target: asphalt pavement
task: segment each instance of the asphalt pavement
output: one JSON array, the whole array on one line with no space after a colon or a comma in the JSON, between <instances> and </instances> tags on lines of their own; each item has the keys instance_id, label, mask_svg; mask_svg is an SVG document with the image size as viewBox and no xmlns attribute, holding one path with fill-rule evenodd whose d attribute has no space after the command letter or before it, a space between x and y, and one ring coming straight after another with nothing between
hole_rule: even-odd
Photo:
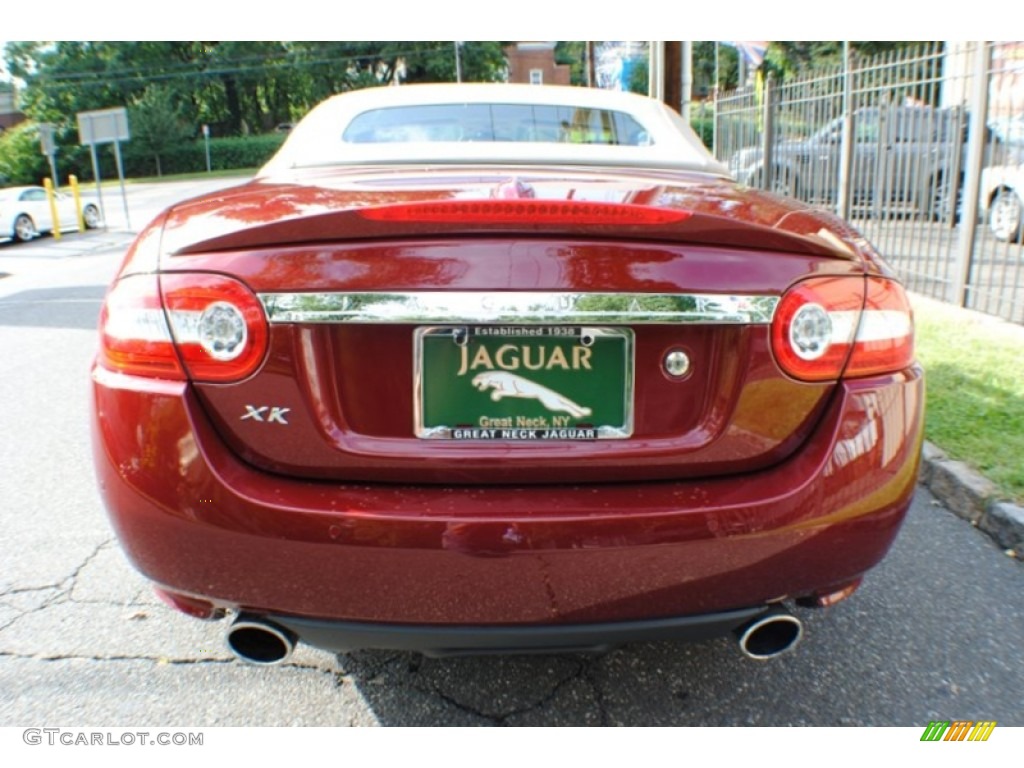
<instances>
[{"instance_id":1,"label":"asphalt pavement","mask_svg":"<svg viewBox=\"0 0 1024 768\"><path fill-rule=\"evenodd\" d=\"M732 641L636 644L601 655L504 656L438 660L405 653L365 652L336 656L302 646L285 665L264 669L236 662L223 644L224 623L200 623L158 603L145 580L125 562L106 518L93 479L88 428L89 376L100 299L131 236L124 232L98 232L0 249L0 319L0 528L4 532L0 566L0 726L399 725L899 725L923 727L931 720L997 720L1000 726L1024 724L1024 567L968 523L949 512L922 487L891 553L850 600L823 611L800 610L807 634L796 652L766 663L745 659Z\"/></svg>"}]
</instances>

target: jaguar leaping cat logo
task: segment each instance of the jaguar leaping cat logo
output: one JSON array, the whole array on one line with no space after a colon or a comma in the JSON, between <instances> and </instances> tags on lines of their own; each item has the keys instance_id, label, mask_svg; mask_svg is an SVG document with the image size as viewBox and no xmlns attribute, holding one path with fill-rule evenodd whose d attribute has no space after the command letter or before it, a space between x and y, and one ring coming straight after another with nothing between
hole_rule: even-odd
<instances>
[{"instance_id":1,"label":"jaguar leaping cat logo","mask_svg":"<svg viewBox=\"0 0 1024 768\"><path fill-rule=\"evenodd\" d=\"M490 396L493 401L497 402L506 397L514 397L539 400L544 407L553 412L564 412L575 418L583 418L591 415L592 409L577 404L557 392L515 374L502 371L494 371L477 374L471 383L482 392L492 388Z\"/></svg>"}]
</instances>

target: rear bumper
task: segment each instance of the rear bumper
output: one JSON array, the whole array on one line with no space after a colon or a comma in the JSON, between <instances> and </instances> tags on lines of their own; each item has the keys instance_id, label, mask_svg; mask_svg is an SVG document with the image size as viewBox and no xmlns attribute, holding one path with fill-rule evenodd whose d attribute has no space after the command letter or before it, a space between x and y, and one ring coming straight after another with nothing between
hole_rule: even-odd
<instances>
[{"instance_id":1,"label":"rear bumper","mask_svg":"<svg viewBox=\"0 0 1024 768\"><path fill-rule=\"evenodd\" d=\"M328 621L273 615L264 618L272 623L283 627L311 646L338 652L365 649L382 649L420 652L433 657L490 654L559 652L603 652L630 642L668 640L704 640L728 634L766 613L764 606L711 614L619 622L506 626L474 625L432 626Z\"/></svg>"},{"instance_id":2,"label":"rear bumper","mask_svg":"<svg viewBox=\"0 0 1024 768\"><path fill-rule=\"evenodd\" d=\"M689 623L698 633L721 634L776 600L819 594L852 582L881 559L893 541L914 492L922 435L923 379L915 367L900 374L843 384L808 443L781 465L749 474L701 480L577 486L471 487L344 485L287 479L256 470L234 456L213 431L188 385L139 379L95 371L94 455L102 494L125 551L139 570L163 588L209 601L220 607L270 617L308 639L320 631L326 647L345 647L349 636L372 648L384 632L388 647L404 647L403 634L438 634L438 643L416 640L416 647L464 647L469 637L493 636L475 645L501 649L533 632L535 646L594 645L623 621L646 631ZM645 623L668 617L674 617L662 628ZM563 638L549 643L548 630Z\"/></svg>"}]
</instances>

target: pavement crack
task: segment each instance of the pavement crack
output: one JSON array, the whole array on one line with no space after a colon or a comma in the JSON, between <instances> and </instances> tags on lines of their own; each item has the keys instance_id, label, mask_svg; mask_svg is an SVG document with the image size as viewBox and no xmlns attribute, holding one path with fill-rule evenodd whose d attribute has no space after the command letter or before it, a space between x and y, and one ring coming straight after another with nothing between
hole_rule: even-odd
<instances>
[{"instance_id":1,"label":"pavement crack","mask_svg":"<svg viewBox=\"0 0 1024 768\"><path fill-rule=\"evenodd\" d=\"M596 667L601 661L600 657L597 659L587 659L583 660L579 673L579 678L589 685L593 692L595 702L600 720L599 725L605 727L611 725L611 720L608 710L603 689L596 673Z\"/></svg>"},{"instance_id":2,"label":"pavement crack","mask_svg":"<svg viewBox=\"0 0 1024 768\"><path fill-rule=\"evenodd\" d=\"M65 583L62 581L57 583L38 586L13 588L0 591L0 598L1 598L13 595L57 589L61 589L61 584Z\"/></svg>"},{"instance_id":3,"label":"pavement crack","mask_svg":"<svg viewBox=\"0 0 1024 768\"><path fill-rule=\"evenodd\" d=\"M577 659L577 668L559 680L553 683L548 691L530 703L511 707L503 711L489 712L461 701L442 691L435 685L431 685L425 688L419 688L422 692L437 696L443 701L464 712L486 720L496 725L507 725L510 718L536 711L542 709L557 698L562 689L579 679L585 668Z\"/></svg>"},{"instance_id":4,"label":"pavement crack","mask_svg":"<svg viewBox=\"0 0 1024 768\"><path fill-rule=\"evenodd\" d=\"M79 576L86 567L99 555L101 551L113 545L115 537L108 537L93 548L91 552L66 576L58 581L50 584L33 586L10 587L0 592L0 598L50 591L55 591L53 595L44 599L40 604L28 609L20 609L5 602L7 606L19 612L14 617L0 625L0 632L4 631L23 618L45 610L55 605L66 602L79 602L73 600L71 596Z\"/></svg>"},{"instance_id":5,"label":"pavement crack","mask_svg":"<svg viewBox=\"0 0 1024 768\"><path fill-rule=\"evenodd\" d=\"M432 686L422 691L439 698L439 699L460 711L485 720L494 725L504 725L504 719L511 715L494 715L481 711L450 696L442 692Z\"/></svg>"},{"instance_id":6,"label":"pavement crack","mask_svg":"<svg viewBox=\"0 0 1024 768\"><path fill-rule=\"evenodd\" d=\"M68 577L61 581L61 585L70 582L70 586L66 589L70 592L82 571L97 557L102 550L111 546L115 542L115 537L108 537L94 548L92 552L80 563Z\"/></svg>"},{"instance_id":7,"label":"pavement crack","mask_svg":"<svg viewBox=\"0 0 1024 768\"><path fill-rule=\"evenodd\" d=\"M48 598L43 600L40 604L32 608L24 609L19 609L13 606L8 606L19 612L14 617L0 625L0 634L4 631L22 619L26 617L45 610L55 605L67 602L68 598L68 592L64 590L58 585L39 589L23 590L22 593L37 591L56 590L62 590Z\"/></svg>"},{"instance_id":8,"label":"pavement crack","mask_svg":"<svg viewBox=\"0 0 1024 768\"><path fill-rule=\"evenodd\" d=\"M0 651L0 658L8 658L46 662L69 661L115 662L128 661L137 661L148 662L160 665L190 665L213 664L227 664L236 663L236 659L212 658L201 659L156 657L141 655L116 655L102 656L75 654L29 654Z\"/></svg>"},{"instance_id":9,"label":"pavement crack","mask_svg":"<svg viewBox=\"0 0 1024 768\"><path fill-rule=\"evenodd\" d=\"M245 664L234 658L217 658L167 657L131 654L94 655L72 654L30 654L0 651L0 658L6 658L47 662L74 661L107 662L145 662L160 666L234 665L256 669L256 665ZM282 669L290 669L302 671L310 671L325 674L332 678L337 688L342 686L344 675L339 675L335 669L311 663L288 662L278 666Z\"/></svg>"}]
</instances>

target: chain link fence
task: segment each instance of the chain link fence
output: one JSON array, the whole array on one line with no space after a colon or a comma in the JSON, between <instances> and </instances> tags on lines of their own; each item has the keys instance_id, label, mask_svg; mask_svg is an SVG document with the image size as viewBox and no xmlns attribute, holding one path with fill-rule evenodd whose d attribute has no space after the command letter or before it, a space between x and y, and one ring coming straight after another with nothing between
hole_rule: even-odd
<instances>
[{"instance_id":1,"label":"chain link fence","mask_svg":"<svg viewBox=\"0 0 1024 768\"><path fill-rule=\"evenodd\" d=\"M740 182L790 196L833 211L849 220L876 246L912 290L1024 324L1024 205L1024 41L933 44L872 58L845 57L845 63L778 84L770 82L719 97L715 104L714 152Z\"/></svg>"}]
</instances>

